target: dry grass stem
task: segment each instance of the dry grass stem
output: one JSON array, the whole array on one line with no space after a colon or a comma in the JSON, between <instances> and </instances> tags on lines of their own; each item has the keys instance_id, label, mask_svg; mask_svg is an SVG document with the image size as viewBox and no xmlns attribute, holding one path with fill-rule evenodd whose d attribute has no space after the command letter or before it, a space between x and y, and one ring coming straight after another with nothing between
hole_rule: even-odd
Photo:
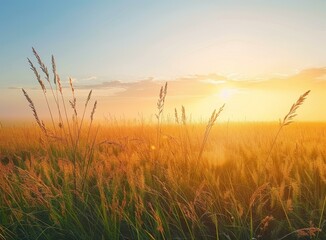
<instances>
[{"instance_id":1,"label":"dry grass stem","mask_svg":"<svg viewBox=\"0 0 326 240\"><path fill-rule=\"evenodd\" d=\"M24 95L29 103L30 108L32 109L33 115L37 123L41 130L45 133L47 132L44 124L39 118L34 104L32 100L24 89L22 89Z\"/></svg>"},{"instance_id":2,"label":"dry grass stem","mask_svg":"<svg viewBox=\"0 0 326 240\"><path fill-rule=\"evenodd\" d=\"M175 114L175 121L178 125L179 123L179 119L177 110L176 107L174 112Z\"/></svg>"},{"instance_id":3,"label":"dry grass stem","mask_svg":"<svg viewBox=\"0 0 326 240\"><path fill-rule=\"evenodd\" d=\"M182 106L181 110L182 118L181 116L182 122L183 123L181 124L186 125L187 120L185 108L186 107Z\"/></svg>"},{"instance_id":4,"label":"dry grass stem","mask_svg":"<svg viewBox=\"0 0 326 240\"><path fill-rule=\"evenodd\" d=\"M44 84L37 70L29 58L27 58L28 62L29 62L30 68L34 73L44 93L46 92L46 89Z\"/></svg>"},{"instance_id":5,"label":"dry grass stem","mask_svg":"<svg viewBox=\"0 0 326 240\"><path fill-rule=\"evenodd\" d=\"M285 116L280 124L280 126L276 135L273 141L269 152L265 161L265 166L269 159L275 144L278 137L283 127L284 127L290 124L294 121L295 116L297 116L296 112L299 107L303 104L306 98L310 92L310 90L309 90L302 95L299 98L291 107L289 111Z\"/></svg>"},{"instance_id":6,"label":"dry grass stem","mask_svg":"<svg viewBox=\"0 0 326 240\"><path fill-rule=\"evenodd\" d=\"M57 77L58 75L56 71L56 65L54 56L52 54L51 60L52 64L53 78L54 84L57 84Z\"/></svg>"},{"instance_id":7,"label":"dry grass stem","mask_svg":"<svg viewBox=\"0 0 326 240\"><path fill-rule=\"evenodd\" d=\"M281 123L281 127L286 126L292 123L293 122L295 117L297 116L296 111L304 102L306 98L310 92L310 90L309 90L302 95L299 98L291 107L288 113L289 114L286 114Z\"/></svg>"},{"instance_id":8,"label":"dry grass stem","mask_svg":"<svg viewBox=\"0 0 326 240\"><path fill-rule=\"evenodd\" d=\"M45 75L46 76L46 80L49 82L50 82L49 77L49 73L47 68L43 62L42 61L39 55L33 47L32 49L33 53L36 58L41 69Z\"/></svg>"},{"instance_id":9,"label":"dry grass stem","mask_svg":"<svg viewBox=\"0 0 326 240\"><path fill-rule=\"evenodd\" d=\"M94 114L97 106L97 101L95 101L94 104L91 114L91 121L93 121Z\"/></svg>"},{"instance_id":10,"label":"dry grass stem","mask_svg":"<svg viewBox=\"0 0 326 240\"><path fill-rule=\"evenodd\" d=\"M218 111L214 110L209 120L205 130L204 138L201 145L198 157L198 161L200 161L201 158L204 150L204 148L207 142L209 134L219 115L220 115L223 110L225 106L225 104L223 104L219 109Z\"/></svg>"}]
</instances>

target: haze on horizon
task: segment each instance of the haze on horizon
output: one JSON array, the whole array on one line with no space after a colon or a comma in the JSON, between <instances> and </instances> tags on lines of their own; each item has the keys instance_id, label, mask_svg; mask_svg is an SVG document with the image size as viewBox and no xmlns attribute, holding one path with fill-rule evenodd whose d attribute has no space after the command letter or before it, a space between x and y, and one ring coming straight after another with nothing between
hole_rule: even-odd
<instances>
[{"instance_id":1,"label":"haze on horizon","mask_svg":"<svg viewBox=\"0 0 326 240\"><path fill-rule=\"evenodd\" d=\"M58 71L65 87L69 76L73 78L78 97L85 99L90 89L94 89L93 97L99 101L97 116L101 119L109 114L115 116L136 117L140 114L147 116L154 115L159 88L165 81L169 82L166 110L166 114L172 115L175 107L179 109L183 104L193 116L207 118L213 109L227 103L221 119L237 121L276 121L285 115L292 104L301 94L310 89L311 93L299 113L298 120L307 121L326 121L325 103L326 99L326 34L325 1L281 1L265 2L256 0L244 2L240 1L166 1L162 2L144 1L101 1L7 2L0 9L0 27L1 31L0 46L0 120L32 119L32 115L21 91L22 86L27 90L41 114L46 116L46 109L37 82L29 68L26 57L32 58L31 46L35 47L49 68L51 53L56 57ZM69 88L63 88L69 97Z\"/></svg>"}]
</instances>

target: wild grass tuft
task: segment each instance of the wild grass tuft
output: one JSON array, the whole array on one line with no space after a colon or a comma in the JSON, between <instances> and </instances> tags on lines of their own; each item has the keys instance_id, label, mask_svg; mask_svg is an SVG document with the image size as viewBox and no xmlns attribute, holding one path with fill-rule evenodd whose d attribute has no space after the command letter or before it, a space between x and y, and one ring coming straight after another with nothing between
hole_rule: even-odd
<instances>
[{"instance_id":1,"label":"wild grass tuft","mask_svg":"<svg viewBox=\"0 0 326 240\"><path fill-rule=\"evenodd\" d=\"M70 77L70 88L72 93L73 99L70 103L73 110L73 119L69 119L69 114L67 110L63 90L63 88L60 77L57 73L57 68L54 56L51 57L51 61L53 77L53 83L55 84L55 88L53 88L50 78L50 74L46 66L37 52L33 47L32 49L33 53L37 61L42 72L44 73L46 82L48 82L50 90L52 93L53 100L57 108L58 123L55 123L53 111L50 106L47 94L47 89L40 75L31 60L28 58L31 69L34 73L40 85L43 92L50 115L53 127L53 129L46 128L44 123L40 119L37 113L36 109L32 100L24 89L22 89L32 111L38 125L46 136L56 140L62 140L56 143L60 146L64 146L63 150L65 155L64 157L73 164L73 181L75 195L80 190L77 185L78 181L79 172L87 172L86 168L89 168L90 162L89 158L92 158L93 149L95 146L95 139L90 139L90 132L97 104L95 100L90 116L90 124L88 128L87 138L84 144L87 146L80 146L80 142L82 141L82 131L84 127L85 116L87 108L91 100L92 92L91 89L85 102L81 119L78 119L75 91ZM81 174L83 178L87 177L87 174ZM90 149L88 145L91 140ZM80 179L81 182L84 182L84 179ZM54 132L50 136L49 132ZM52 149L54 146L48 146ZM64 116L62 116L62 112L64 112ZM57 126L59 126L59 130L57 130Z\"/></svg>"}]
</instances>

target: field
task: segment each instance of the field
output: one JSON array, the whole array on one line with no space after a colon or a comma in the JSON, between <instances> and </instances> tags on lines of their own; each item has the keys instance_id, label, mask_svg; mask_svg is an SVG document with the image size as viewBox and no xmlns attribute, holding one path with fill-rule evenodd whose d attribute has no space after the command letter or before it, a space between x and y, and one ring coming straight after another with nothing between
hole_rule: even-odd
<instances>
[{"instance_id":1,"label":"field","mask_svg":"<svg viewBox=\"0 0 326 240\"><path fill-rule=\"evenodd\" d=\"M157 103L156 121L141 119L131 122L112 118L102 122L95 121L97 102L93 102L91 90L81 109L77 108L72 81L63 89L52 58L53 82L47 69L35 51L35 55L49 87L45 87L43 80L30 60L30 65L43 91L45 98L44 104L48 106L50 120L44 123L40 118L30 95L23 89L24 94L35 118L35 123L3 123L0 129L0 239L195 239L326 239L326 148L326 123L314 123L294 122L298 110L308 96L309 91L300 96L280 123L219 122L219 115L223 113L224 105L212 113L206 123L196 123L189 121L186 109L176 110L173 121L164 119L164 105L167 94L167 84L161 87ZM69 103L62 92L69 90L73 99ZM48 103L50 98L55 107Z\"/></svg>"},{"instance_id":2,"label":"field","mask_svg":"<svg viewBox=\"0 0 326 240\"><path fill-rule=\"evenodd\" d=\"M3 126L0 130L1 173L0 178L0 235L2 239L254 239L325 239L326 149L326 123L295 123L283 129L278 137L269 157L268 156L274 138L279 128L277 123L224 123L215 125L210 134L200 160L198 158L206 126L202 124L161 124L159 136L157 125L145 123L133 124L112 121L100 125L96 140L89 148L85 147L87 127L80 137L79 147L76 152L76 170L73 161L73 150L58 139L46 139L38 127L30 125L10 127ZM95 139L97 124L91 128L89 139ZM85 164L89 166L87 171Z\"/></svg>"}]
</instances>

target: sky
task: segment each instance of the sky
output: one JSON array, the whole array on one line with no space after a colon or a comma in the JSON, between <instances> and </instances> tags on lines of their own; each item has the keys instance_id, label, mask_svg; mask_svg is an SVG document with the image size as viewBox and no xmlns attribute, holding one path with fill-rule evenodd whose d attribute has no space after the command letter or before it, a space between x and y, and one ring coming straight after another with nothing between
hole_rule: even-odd
<instances>
[{"instance_id":1,"label":"sky","mask_svg":"<svg viewBox=\"0 0 326 240\"><path fill-rule=\"evenodd\" d=\"M326 121L325 101L326 97L326 46L326 1L316 0L234 1L193 1L73 1L13 1L2 1L0 12L0 120L29 118L33 117L20 89L25 88L44 118L48 115L38 83L30 69L26 57L31 58L36 63L31 50L34 46L50 70L52 53L56 57L58 73L61 77L67 97L69 97L68 78L72 77L81 105L90 90L93 89L93 99L99 99L98 118L110 116L136 117L140 115L151 116L156 112L156 102L160 86L167 80L169 88L166 104L166 115L173 115L174 108L180 109L181 105L185 106L189 113L195 116L206 118L214 108L226 103L223 119L238 121L276 121L286 114L292 103L308 89L312 90L305 104L300 111L298 119L310 121Z\"/></svg>"}]
</instances>

